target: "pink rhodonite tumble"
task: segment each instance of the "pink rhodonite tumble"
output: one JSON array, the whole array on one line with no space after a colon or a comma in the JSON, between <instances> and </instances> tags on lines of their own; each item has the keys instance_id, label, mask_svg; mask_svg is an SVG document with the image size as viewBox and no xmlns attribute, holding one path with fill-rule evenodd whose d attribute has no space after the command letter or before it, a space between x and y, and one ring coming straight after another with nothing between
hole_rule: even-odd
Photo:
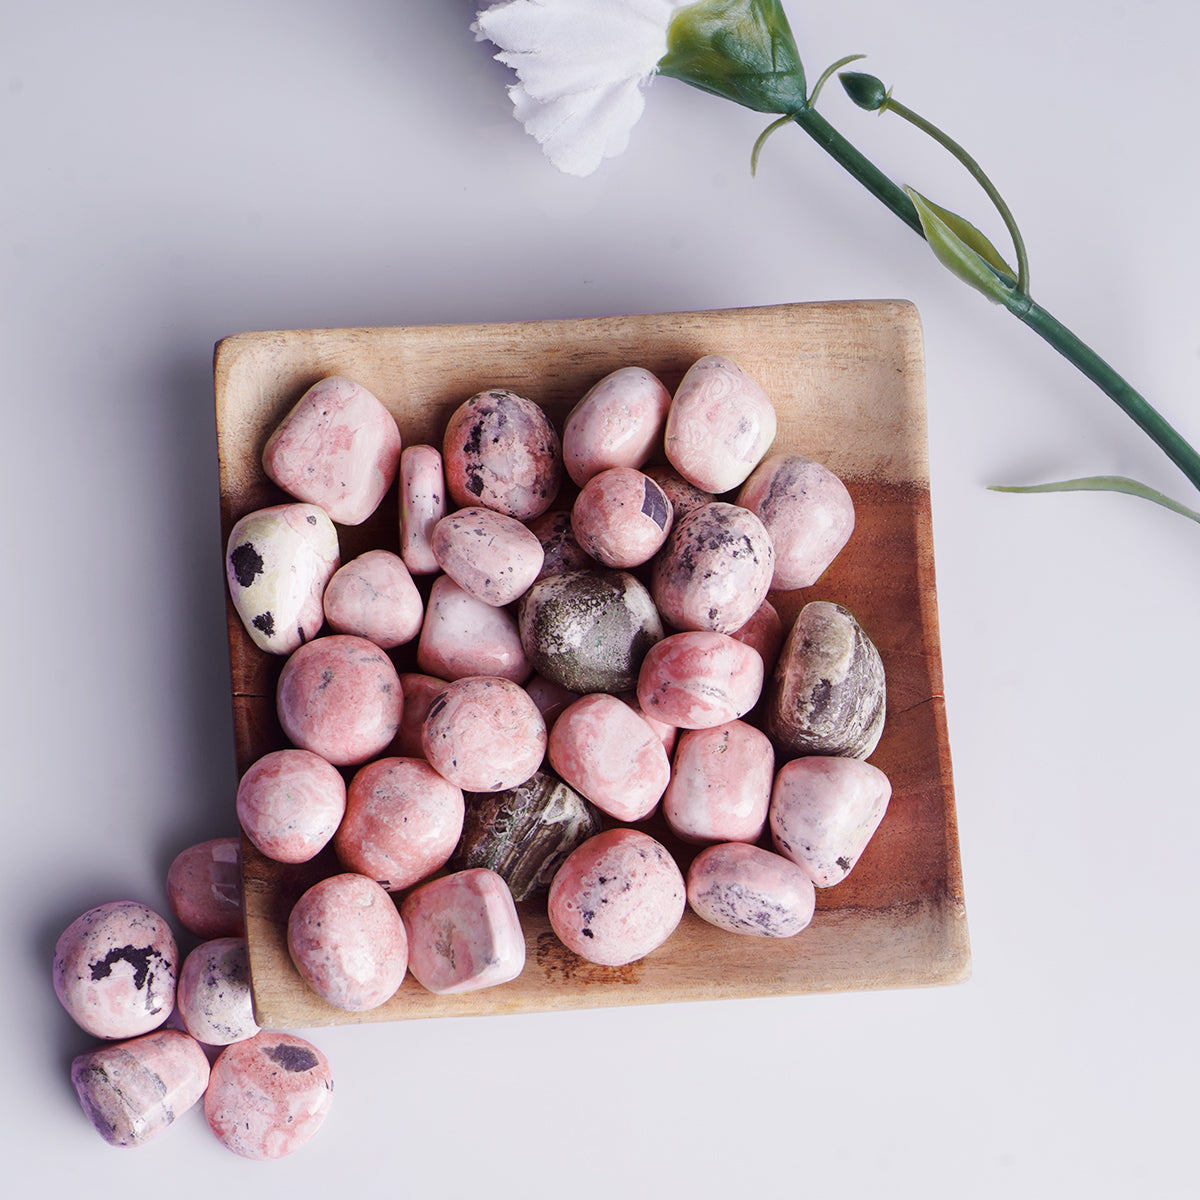
<instances>
[{"instance_id":1,"label":"pink rhodonite tumble","mask_svg":"<svg viewBox=\"0 0 1200 1200\"><path fill-rule=\"evenodd\" d=\"M494 607L501 607L517 600L537 578L543 564L544 555L540 541L534 533L516 519L480 506L459 509L440 520L434 528L431 543L435 557L446 574L471 595Z\"/></svg>"},{"instance_id":2,"label":"pink rhodonite tumble","mask_svg":"<svg viewBox=\"0 0 1200 1200\"><path fill-rule=\"evenodd\" d=\"M762 658L754 648L726 634L707 631L689 631L668 636L651 647L642 664L637 687L638 700L645 714L667 724L683 728L707 728L740 718L753 708L763 690L764 668Z\"/></svg>"},{"instance_id":3,"label":"pink rhodonite tumble","mask_svg":"<svg viewBox=\"0 0 1200 1200\"><path fill-rule=\"evenodd\" d=\"M738 493L737 504L756 514L769 532L775 549L773 589L785 590L808 587L816 582L849 540L856 520L853 502L843 482L825 466L797 455L782 453L767 457L756 467Z\"/></svg>"},{"instance_id":4,"label":"pink rhodonite tumble","mask_svg":"<svg viewBox=\"0 0 1200 1200\"><path fill-rule=\"evenodd\" d=\"M331 1105L333 1081L329 1063L323 1053L306 1040L288 1033L262 1031L251 1038L226 1047L214 1062L204 1100L205 1116L215 1136L228 1149L242 1157L259 1160L276 1160L301 1148L317 1133Z\"/></svg>"},{"instance_id":5,"label":"pink rhodonite tumble","mask_svg":"<svg viewBox=\"0 0 1200 1200\"><path fill-rule=\"evenodd\" d=\"M375 880L388 891L401 891L432 874L448 862L460 838L466 809L461 789L440 775L423 758L389 757L365 765L355 774L349 786L346 814L333 843L339 859L348 868Z\"/></svg>"},{"instance_id":6,"label":"pink rhodonite tumble","mask_svg":"<svg viewBox=\"0 0 1200 1200\"><path fill-rule=\"evenodd\" d=\"M390 649L407 643L419 634L423 617L423 603L416 585L400 556L382 548L366 552L342 566L331 578L324 594L324 611L331 628L337 632L363 637L384 649Z\"/></svg>"},{"instance_id":7,"label":"pink rhodonite tumble","mask_svg":"<svg viewBox=\"0 0 1200 1200\"><path fill-rule=\"evenodd\" d=\"M589 961L603 965L618 966L640 959L664 943L680 922L686 905L686 883L673 858L662 844L643 832L620 826L593 836L572 852L553 879L548 900L549 918L554 932L569 949Z\"/></svg>"},{"instance_id":8,"label":"pink rhodonite tumble","mask_svg":"<svg viewBox=\"0 0 1200 1200\"><path fill-rule=\"evenodd\" d=\"M447 512L448 501L441 453L435 447L427 445L409 445L401 454L399 472L399 523L401 556L410 572L416 575L436 574L439 567L432 550L431 539L434 526Z\"/></svg>"},{"instance_id":9,"label":"pink rhodonite tumble","mask_svg":"<svg viewBox=\"0 0 1200 1200\"><path fill-rule=\"evenodd\" d=\"M780 853L798 864L819 888L837 885L851 872L885 815L891 794L891 784L886 774L871 764L856 758L811 756L788 761L778 772L772 793L769 820L773 842Z\"/></svg>"},{"instance_id":10,"label":"pink rhodonite tumble","mask_svg":"<svg viewBox=\"0 0 1200 1200\"><path fill-rule=\"evenodd\" d=\"M422 741L426 760L444 777L465 791L492 792L513 788L529 779L541 764L548 743L545 722L530 696L517 684L496 676L475 676L454 681L431 703L425 722Z\"/></svg>"},{"instance_id":11,"label":"pink rhodonite tumble","mask_svg":"<svg viewBox=\"0 0 1200 1200\"><path fill-rule=\"evenodd\" d=\"M775 437L777 425L775 409L765 391L735 363L719 355L708 355L696 361L688 370L675 393L667 417L664 439L666 457L681 476L698 488L718 495L741 485L768 450Z\"/></svg>"},{"instance_id":12,"label":"pink rhodonite tumble","mask_svg":"<svg viewBox=\"0 0 1200 1200\"><path fill-rule=\"evenodd\" d=\"M308 750L289 748L271 752L256 761L241 778L236 795L236 810L241 825L248 838L261 853L272 860L285 863L309 862L331 840L343 817L346 805L346 784L340 772L322 757Z\"/></svg>"},{"instance_id":13,"label":"pink rhodonite tumble","mask_svg":"<svg viewBox=\"0 0 1200 1200\"><path fill-rule=\"evenodd\" d=\"M71 1067L71 1082L85 1114L102 1138L112 1146L137 1147L149 1141L202 1098L211 1075L205 1051L194 1038L179 1030L165 1029L124 1042L103 1046L75 1057Z\"/></svg>"},{"instance_id":14,"label":"pink rhodonite tumble","mask_svg":"<svg viewBox=\"0 0 1200 1200\"><path fill-rule=\"evenodd\" d=\"M66 1011L81 1028L96 1037L109 1039L128 1038L149 1032L164 1022L174 1009L178 958L175 939L165 919L142 903L127 900L100 904L78 917L57 939L53 965L54 990Z\"/></svg>"},{"instance_id":15,"label":"pink rhodonite tumble","mask_svg":"<svg viewBox=\"0 0 1200 1200\"><path fill-rule=\"evenodd\" d=\"M612 695L597 693L581 697L562 712L550 731L548 746L549 761L560 778L602 810L620 821L636 821L648 815L658 803L672 773L661 735L623 700Z\"/></svg>"},{"instance_id":16,"label":"pink rhodonite tumble","mask_svg":"<svg viewBox=\"0 0 1200 1200\"><path fill-rule=\"evenodd\" d=\"M478 990L509 982L520 974L525 964L525 941L511 892L501 876L486 868L473 868L436 879L410 892L400 907L410 944L409 970L423 987L436 994L455 994Z\"/></svg>"},{"instance_id":17,"label":"pink rhodonite tumble","mask_svg":"<svg viewBox=\"0 0 1200 1200\"><path fill-rule=\"evenodd\" d=\"M204 1044L218 1046L227 1045L254 1035L259 1030L254 1018L247 941L243 938L220 938L201 943L189 953L179 974L177 994L177 1010L187 1032Z\"/></svg>"},{"instance_id":18,"label":"pink rhodonite tumble","mask_svg":"<svg viewBox=\"0 0 1200 1200\"><path fill-rule=\"evenodd\" d=\"M287 658L277 684L277 709L283 731L295 746L312 751L337 766L361 763L385 750L398 730L403 704L402 690L396 670L387 655L370 641L350 635L329 635L305 644Z\"/></svg>"},{"instance_id":19,"label":"pink rhodonite tumble","mask_svg":"<svg viewBox=\"0 0 1200 1200\"><path fill-rule=\"evenodd\" d=\"M583 487L572 508L571 523L576 541L585 553L608 567L626 569L648 562L663 546L673 522L672 506L661 486L648 476L633 468L613 467L594 475Z\"/></svg>"},{"instance_id":20,"label":"pink rhodonite tumble","mask_svg":"<svg viewBox=\"0 0 1200 1200\"><path fill-rule=\"evenodd\" d=\"M401 672L399 676L404 698L400 727L387 752L390 757L423 757L422 734L425 716L432 701L447 685L450 680L416 672Z\"/></svg>"},{"instance_id":21,"label":"pink rhodonite tumble","mask_svg":"<svg viewBox=\"0 0 1200 1200\"><path fill-rule=\"evenodd\" d=\"M815 889L813 883L800 867L786 858L749 843L732 842L709 846L693 860L687 875L688 902L695 913L708 923L730 932L746 935L779 938L793 937L809 925L815 912Z\"/></svg>"},{"instance_id":22,"label":"pink rhodonite tumble","mask_svg":"<svg viewBox=\"0 0 1200 1200\"><path fill-rule=\"evenodd\" d=\"M180 852L171 863L167 873L166 888L172 913L188 932L202 939L226 936L239 936L245 931L240 882L240 838L223 837L196 844Z\"/></svg>"},{"instance_id":23,"label":"pink rhodonite tumble","mask_svg":"<svg viewBox=\"0 0 1200 1200\"><path fill-rule=\"evenodd\" d=\"M397 991L403 981L408 961L407 936L398 911L389 893L375 881L355 873L344 873L323 879L303 893L290 913L287 928L288 953L301 976L313 991L330 1005L347 1012L364 1012L381 1006Z\"/></svg>"},{"instance_id":24,"label":"pink rhodonite tumble","mask_svg":"<svg viewBox=\"0 0 1200 1200\"><path fill-rule=\"evenodd\" d=\"M490 605L466 592L447 575L439 575L432 583L417 651L417 665L423 673L451 680L473 675L497 675L521 683L531 675L532 669L522 646L517 622L507 610Z\"/></svg>"},{"instance_id":25,"label":"pink rhodonite tumble","mask_svg":"<svg viewBox=\"0 0 1200 1200\"><path fill-rule=\"evenodd\" d=\"M376 510L397 474L402 440L394 419L383 404L364 387L348 379L332 375L309 388L269 438L262 455L266 475L291 496L322 507L336 523L353 526L361 524Z\"/></svg>"},{"instance_id":26,"label":"pink rhodonite tumble","mask_svg":"<svg viewBox=\"0 0 1200 1200\"><path fill-rule=\"evenodd\" d=\"M678 740L670 780L663 798L663 814L675 834L689 843L757 841L765 825L774 777L774 752L768 737L757 728L737 719L714 728L683 731Z\"/></svg>"}]
</instances>

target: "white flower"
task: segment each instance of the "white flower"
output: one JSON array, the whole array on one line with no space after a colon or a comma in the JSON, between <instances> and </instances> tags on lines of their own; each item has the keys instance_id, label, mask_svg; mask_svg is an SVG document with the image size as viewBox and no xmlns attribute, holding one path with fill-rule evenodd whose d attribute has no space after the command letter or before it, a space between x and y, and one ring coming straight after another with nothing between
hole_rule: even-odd
<instances>
[{"instance_id":1,"label":"white flower","mask_svg":"<svg viewBox=\"0 0 1200 1200\"><path fill-rule=\"evenodd\" d=\"M509 88L515 115L557 168L570 175L585 176L595 171L604 158L622 154L645 105L641 90L668 50L667 33L673 14L691 0L506 0L479 13L472 29L480 40L491 40L502 50L494 57L517 72L518 82Z\"/></svg>"}]
</instances>

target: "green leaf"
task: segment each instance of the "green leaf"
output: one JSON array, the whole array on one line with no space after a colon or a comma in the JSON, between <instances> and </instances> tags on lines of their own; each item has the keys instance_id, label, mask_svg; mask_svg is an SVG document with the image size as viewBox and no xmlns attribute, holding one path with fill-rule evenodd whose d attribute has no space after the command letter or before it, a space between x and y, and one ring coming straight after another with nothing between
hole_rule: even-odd
<instances>
[{"instance_id":1,"label":"green leaf","mask_svg":"<svg viewBox=\"0 0 1200 1200\"><path fill-rule=\"evenodd\" d=\"M1200 523L1200 514L1142 483L1124 476L1092 476L1036 485L1018 486L992 485L989 490L1011 493L1039 493L1081 491L1104 491L1125 494L1144 499Z\"/></svg>"},{"instance_id":2,"label":"green leaf","mask_svg":"<svg viewBox=\"0 0 1200 1200\"><path fill-rule=\"evenodd\" d=\"M958 278L996 303L1004 303L1012 294L1015 274L985 235L963 218L931 202L907 186L905 191L913 202L926 239L938 260Z\"/></svg>"}]
</instances>

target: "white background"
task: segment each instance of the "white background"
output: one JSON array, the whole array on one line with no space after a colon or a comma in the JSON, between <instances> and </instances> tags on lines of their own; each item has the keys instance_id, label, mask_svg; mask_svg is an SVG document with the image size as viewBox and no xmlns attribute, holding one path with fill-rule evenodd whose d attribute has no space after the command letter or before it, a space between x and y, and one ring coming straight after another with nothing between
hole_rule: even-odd
<instances>
[{"instance_id":1,"label":"white background","mask_svg":"<svg viewBox=\"0 0 1200 1200\"><path fill-rule=\"evenodd\" d=\"M509 115L505 72L468 33L468 0L211 0L195 3L0 0L0 330L3 341L4 633L3 1025L9 1058L0 1110L8 1195L122 1197L166 1187L174 1197L355 1194L417 1196L692 1195L948 1197L1194 1195L1197 783L1200 526L1126 496L1001 496L986 484L1127 473L1195 503L1191 487L1115 407L1017 322L947 277L922 244L795 130L777 133L751 180L748 151L766 119L665 79L655 82L628 151L584 182L556 174ZM955 988L341 1028L310 1035L334 1063L336 1102L321 1135L289 1160L255 1165L223 1151L195 1108L150 1146L117 1152L92 1133L67 1082L69 1059L91 1044L54 1001L49 966L57 933L90 905L129 895L163 908L165 867L184 845L233 832L233 776L210 368L213 342L238 330L521 319L877 297L912 298L923 315L943 651L974 976ZM1200 444L1200 310L1194 62L1200 11L1191 0L1010 0L1002 6L935 0L793 3L788 6L811 80L833 59L858 50L906 103L946 126L990 169L1023 225L1037 298L1099 349ZM895 176L1004 235L956 169L898 121L856 111L834 85L821 107Z\"/></svg>"}]
</instances>

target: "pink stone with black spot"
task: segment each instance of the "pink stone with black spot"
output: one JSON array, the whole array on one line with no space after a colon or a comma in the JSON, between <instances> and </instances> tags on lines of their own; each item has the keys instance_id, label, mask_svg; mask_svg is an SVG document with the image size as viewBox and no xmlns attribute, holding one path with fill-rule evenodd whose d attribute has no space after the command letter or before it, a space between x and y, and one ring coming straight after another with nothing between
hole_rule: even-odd
<instances>
[{"instance_id":1,"label":"pink stone with black spot","mask_svg":"<svg viewBox=\"0 0 1200 1200\"><path fill-rule=\"evenodd\" d=\"M700 489L686 480L672 466L661 464L651 464L643 467L643 471L661 487L672 504L676 524L693 509L703 504L714 502L717 497L711 492Z\"/></svg>"},{"instance_id":2,"label":"pink stone with black spot","mask_svg":"<svg viewBox=\"0 0 1200 1200\"><path fill-rule=\"evenodd\" d=\"M172 913L188 932L204 939L226 936L239 936L245 931L241 892L241 840L236 837L221 837L190 846L175 856L168 869L166 880L167 896Z\"/></svg>"},{"instance_id":3,"label":"pink stone with black spot","mask_svg":"<svg viewBox=\"0 0 1200 1200\"><path fill-rule=\"evenodd\" d=\"M423 673L449 680L475 675L495 675L522 684L534 671L524 649L516 620L507 610L493 606L471 595L446 575L439 575L432 584L417 650L417 665Z\"/></svg>"},{"instance_id":4,"label":"pink stone with black spot","mask_svg":"<svg viewBox=\"0 0 1200 1200\"><path fill-rule=\"evenodd\" d=\"M330 626L335 632L363 637L384 649L390 649L408 643L420 633L423 616L423 603L415 582L400 556L382 548L366 552L340 567L330 580L323 596L324 611Z\"/></svg>"},{"instance_id":5,"label":"pink stone with black spot","mask_svg":"<svg viewBox=\"0 0 1200 1200\"><path fill-rule=\"evenodd\" d=\"M570 510L552 510L528 522L528 527L538 538L543 550L543 564L537 579L595 566L595 562L577 543L572 528Z\"/></svg>"},{"instance_id":6,"label":"pink stone with black spot","mask_svg":"<svg viewBox=\"0 0 1200 1200\"><path fill-rule=\"evenodd\" d=\"M686 631L668 636L651 647L643 662L637 685L638 701L646 715L679 728L707 728L740 718L753 708L762 691L764 675L763 660L756 650L726 634L708 631Z\"/></svg>"},{"instance_id":7,"label":"pink stone with black spot","mask_svg":"<svg viewBox=\"0 0 1200 1200\"><path fill-rule=\"evenodd\" d=\"M201 943L188 954L179 973L177 992L177 1012L187 1032L203 1044L223 1046L253 1036L259 1028L254 1018L248 948L245 938L220 938Z\"/></svg>"},{"instance_id":8,"label":"pink stone with black spot","mask_svg":"<svg viewBox=\"0 0 1200 1200\"><path fill-rule=\"evenodd\" d=\"M448 679L416 672L400 672L399 676L404 699L401 721L396 735L387 751L389 757L423 757L422 734L424 721L429 705L436 695L447 686Z\"/></svg>"},{"instance_id":9,"label":"pink stone with black spot","mask_svg":"<svg viewBox=\"0 0 1200 1200\"><path fill-rule=\"evenodd\" d=\"M433 530L431 544L439 566L466 592L492 607L501 607L516 600L537 578L543 563L543 550L537 536L516 519L480 506L459 509L440 520Z\"/></svg>"},{"instance_id":10,"label":"pink stone with black spot","mask_svg":"<svg viewBox=\"0 0 1200 1200\"><path fill-rule=\"evenodd\" d=\"M432 551L431 540L433 528L449 509L441 452L431 445L412 445L402 451L399 468L399 524L401 557L410 572L415 575L433 575L440 569Z\"/></svg>"},{"instance_id":11,"label":"pink stone with black spot","mask_svg":"<svg viewBox=\"0 0 1200 1200\"><path fill-rule=\"evenodd\" d=\"M285 1032L263 1031L248 1039L226 1047L215 1060L204 1099L205 1116L213 1133L226 1148L242 1157L258 1160L276 1160L300 1149L320 1130L332 1103L333 1079L329 1062L321 1051L305 1039Z\"/></svg>"},{"instance_id":12,"label":"pink stone with black spot","mask_svg":"<svg viewBox=\"0 0 1200 1200\"><path fill-rule=\"evenodd\" d=\"M462 507L479 505L521 520L530 520L551 508L561 485L562 459L560 439L544 412L533 402L507 389L492 389L470 397L449 417L443 439L443 463L449 493L455 504Z\"/></svg>"},{"instance_id":13,"label":"pink stone with black spot","mask_svg":"<svg viewBox=\"0 0 1200 1200\"><path fill-rule=\"evenodd\" d=\"M572 528L577 542L588 555L608 567L626 569L648 562L662 547L672 526L673 516L672 506L663 489L650 477L631 467L612 467L593 475L582 488L572 508Z\"/></svg>"},{"instance_id":14,"label":"pink stone with black spot","mask_svg":"<svg viewBox=\"0 0 1200 1200\"><path fill-rule=\"evenodd\" d=\"M663 944L680 923L686 904L685 880L670 853L661 843L643 832L627 827L616 827L588 839L570 855L553 879L548 899L548 913L553 930L564 945L588 961L602 965L618 966L640 959Z\"/></svg>"},{"instance_id":15,"label":"pink stone with black spot","mask_svg":"<svg viewBox=\"0 0 1200 1200\"><path fill-rule=\"evenodd\" d=\"M800 867L786 858L744 841L710 845L693 860L687 875L688 904L699 917L710 924L732 933L759 937L786 938L794 936L811 924L815 909L815 889L811 880Z\"/></svg>"},{"instance_id":16,"label":"pink stone with black spot","mask_svg":"<svg viewBox=\"0 0 1200 1200\"><path fill-rule=\"evenodd\" d=\"M309 987L329 1005L346 1012L366 1012L386 1003L402 984L407 966L408 949L405 929L390 894L371 878L352 872L327 877L308 889L293 906L287 922L287 946L292 962Z\"/></svg>"},{"instance_id":17,"label":"pink stone with black spot","mask_svg":"<svg viewBox=\"0 0 1200 1200\"><path fill-rule=\"evenodd\" d=\"M398 675L388 656L375 644L357 636L336 634L315 639L294 652L285 663L277 685L277 709L282 729L294 746L312 751L337 766L356 764L378 755L390 744L399 725L403 701Z\"/></svg>"},{"instance_id":18,"label":"pink stone with black spot","mask_svg":"<svg viewBox=\"0 0 1200 1200\"><path fill-rule=\"evenodd\" d=\"M129 899L101 904L78 916L57 939L53 963L54 992L70 1017L85 1031L100 1039L126 1039L146 1033L160 1026L172 1013L175 1003L178 957L174 935L164 918L144 904Z\"/></svg>"},{"instance_id":19,"label":"pink stone with black spot","mask_svg":"<svg viewBox=\"0 0 1200 1200\"><path fill-rule=\"evenodd\" d=\"M341 376L330 376L309 388L268 439L261 458L267 476L296 499L318 505L338 524L359 525L376 510L397 474L402 445L395 419L377 397L360 384Z\"/></svg>"},{"instance_id":20,"label":"pink stone with black spot","mask_svg":"<svg viewBox=\"0 0 1200 1200\"><path fill-rule=\"evenodd\" d=\"M238 819L247 837L262 854L275 861L286 863L307 863L329 843L344 815L346 804L346 785L341 773L328 761L309 750L286 748L261 756L245 773L239 783L235 801Z\"/></svg>"}]
</instances>

